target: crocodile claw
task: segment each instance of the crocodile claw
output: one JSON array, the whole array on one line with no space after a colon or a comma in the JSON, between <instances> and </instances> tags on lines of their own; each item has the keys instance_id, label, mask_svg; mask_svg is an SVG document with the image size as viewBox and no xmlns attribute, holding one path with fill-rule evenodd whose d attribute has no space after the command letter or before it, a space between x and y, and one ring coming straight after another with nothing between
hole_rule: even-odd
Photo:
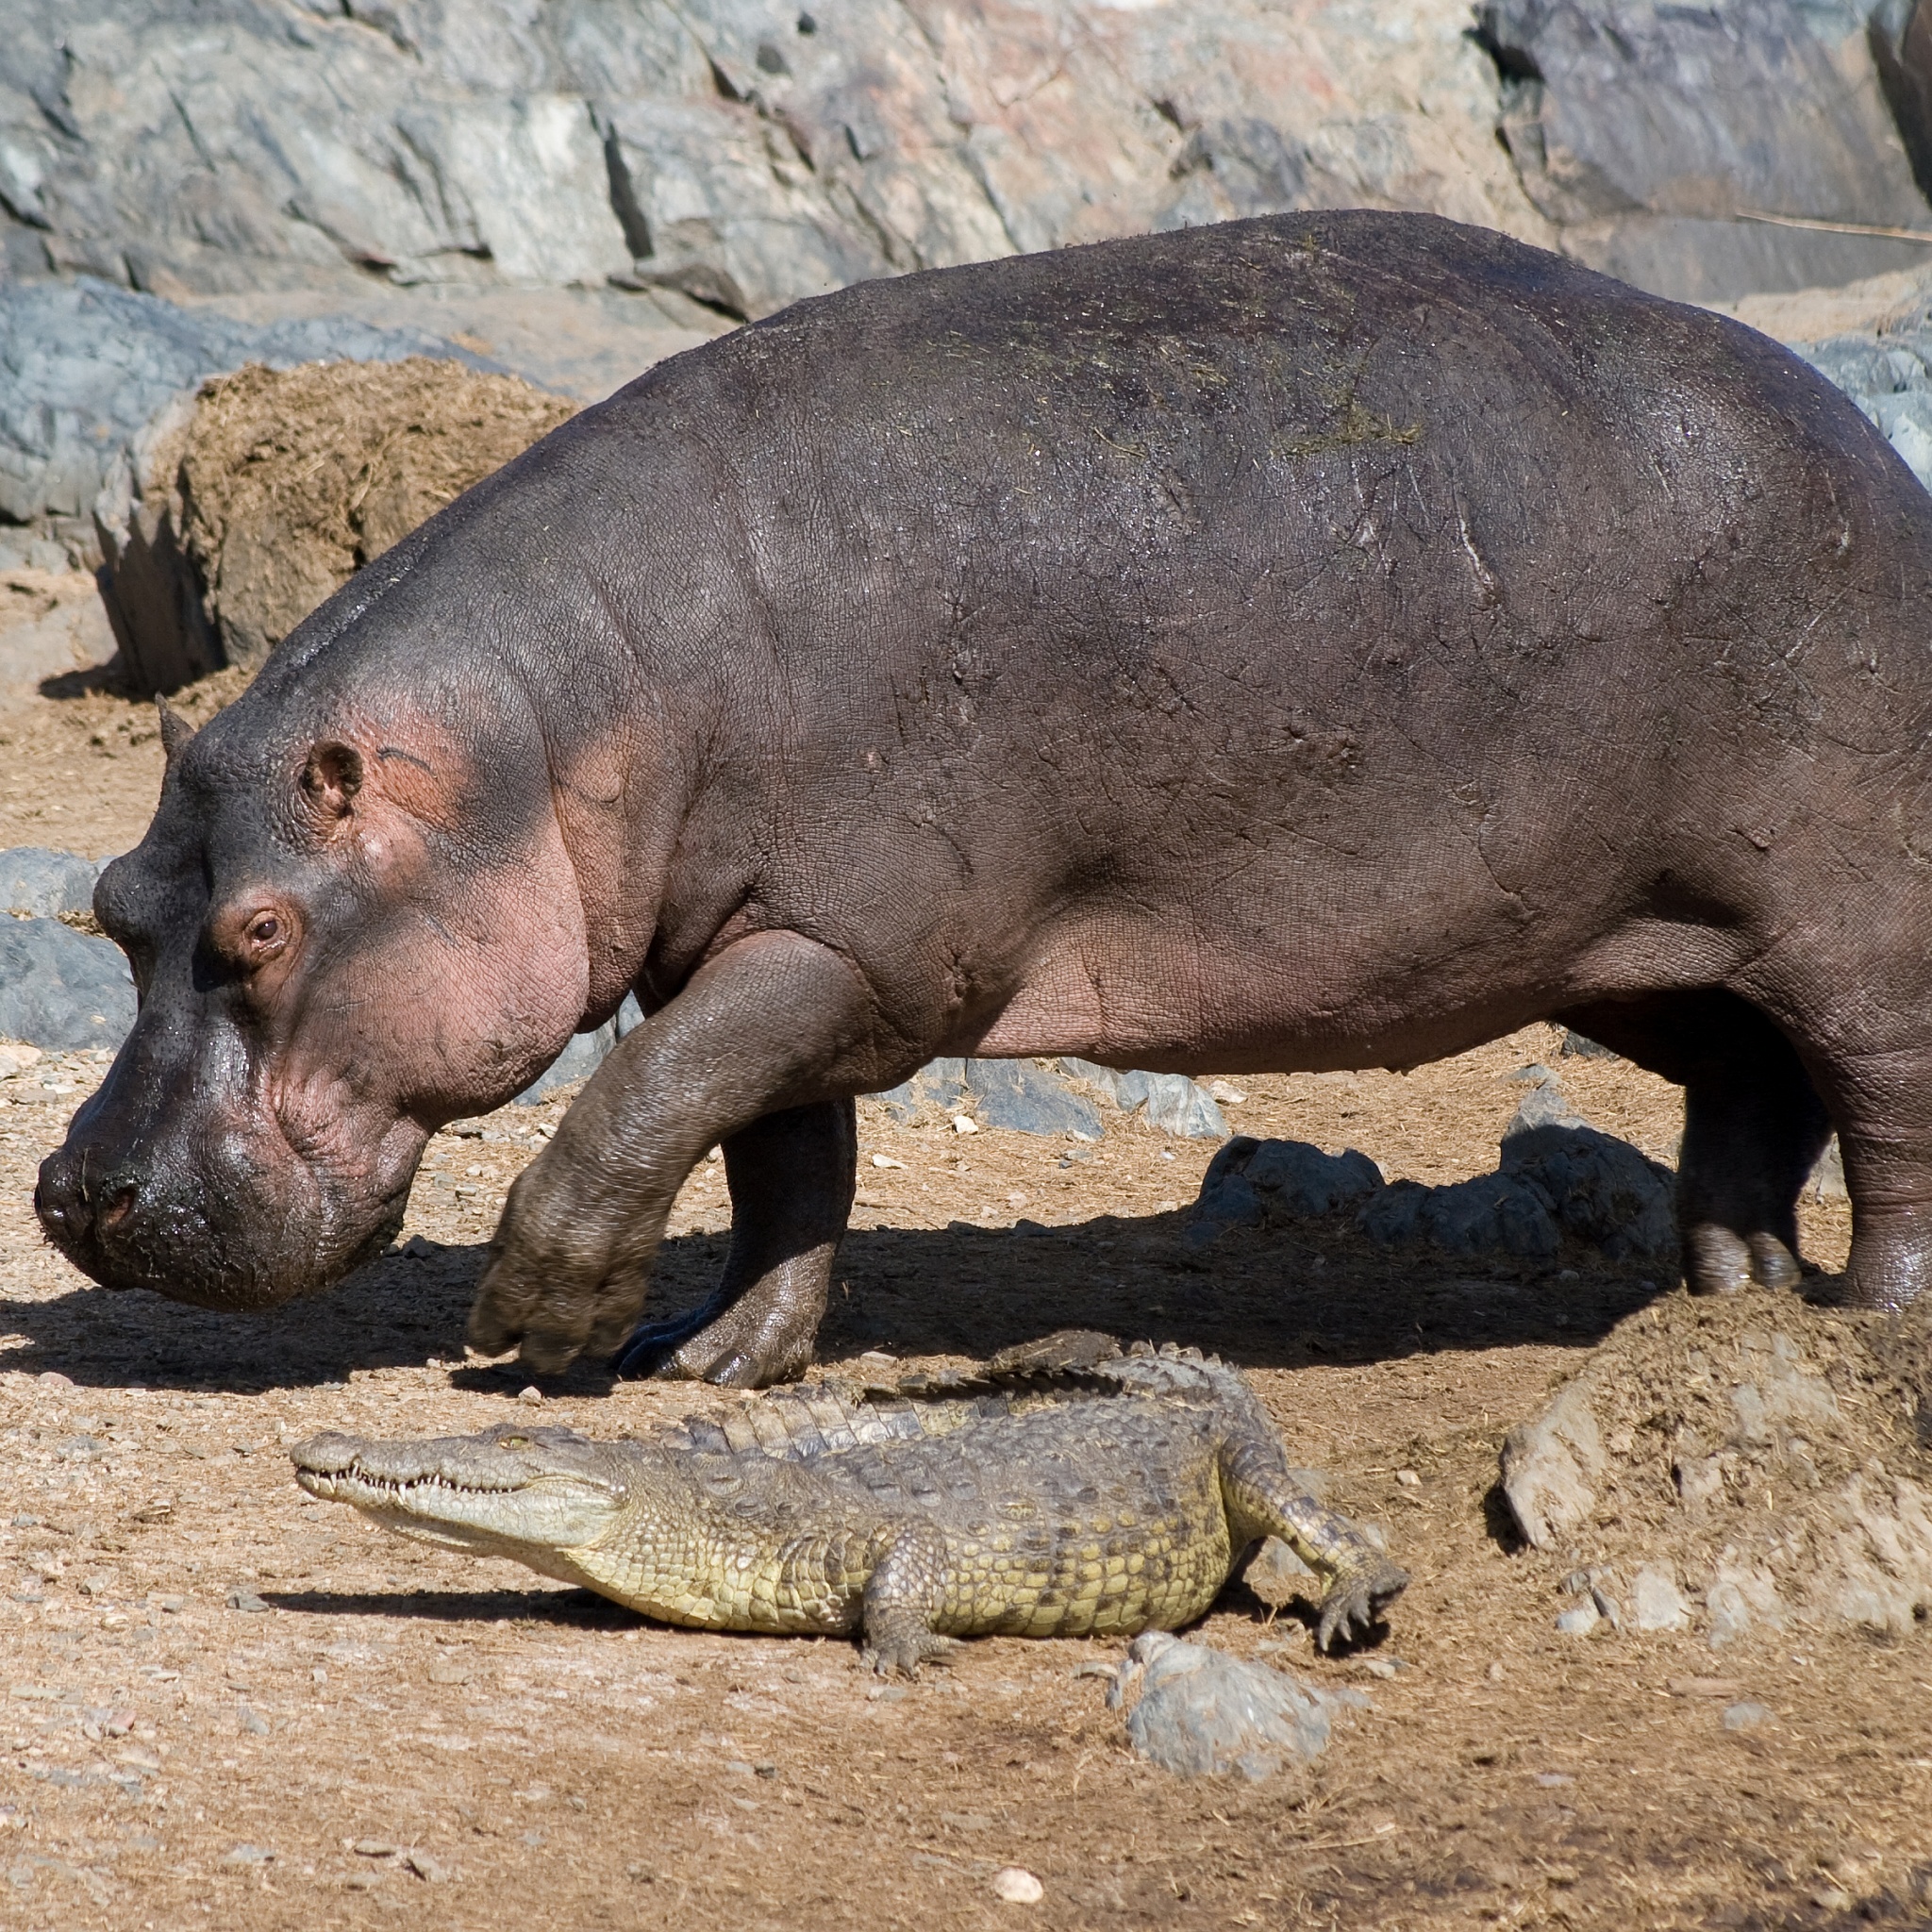
<instances>
[{"instance_id":1,"label":"crocodile claw","mask_svg":"<svg viewBox=\"0 0 1932 1932\"><path fill-rule=\"evenodd\" d=\"M1392 1563L1384 1560L1339 1574L1321 1603L1316 1641L1318 1648L1325 1654L1339 1642L1367 1633L1410 1581L1407 1573Z\"/></svg>"},{"instance_id":2,"label":"crocodile claw","mask_svg":"<svg viewBox=\"0 0 1932 1932\"><path fill-rule=\"evenodd\" d=\"M926 1633L866 1643L861 1659L867 1668L881 1677L896 1674L917 1681L922 1662L949 1667L960 1646L955 1640Z\"/></svg>"}]
</instances>

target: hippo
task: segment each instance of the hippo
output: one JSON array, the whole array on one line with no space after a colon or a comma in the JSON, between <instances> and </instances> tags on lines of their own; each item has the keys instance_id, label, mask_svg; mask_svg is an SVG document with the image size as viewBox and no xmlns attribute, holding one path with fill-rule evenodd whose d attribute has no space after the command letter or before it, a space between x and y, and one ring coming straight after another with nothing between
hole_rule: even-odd
<instances>
[{"instance_id":1,"label":"hippo","mask_svg":"<svg viewBox=\"0 0 1932 1932\"><path fill-rule=\"evenodd\" d=\"M133 961L141 1011L110 1071L42 1169L35 1202L46 1234L95 1281L238 1309L324 1288L392 1239L425 1141L441 1123L498 1107L634 989L644 1010L508 1193L470 1319L473 1344L552 1373L593 1350L626 1371L762 1385L808 1362L855 1189L855 1102L939 1056L1073 1055L1115 1067L1245 1072L1415 1066L1548 1018L1685 1088L1678 1208L1687 1280L1704 1293L1798 1281L1796 1196L1835 1124L1856 1218L1845 1298L1897 1307L1922 1292L1932 1253L1932 501L1860 412L1790 353L1735 322L1646 296L1557 256L1434 217L1359 211L1271 217L877 281L804 303L663 363L553 433L371 564L287 637L244 695L191 736L175 724L153 826L98 882L96 916ZM735 1221L716 1293L681 1321L644 1318L650 1265L679 1183L722 1143Z\"/></svg>"}]
</instances>

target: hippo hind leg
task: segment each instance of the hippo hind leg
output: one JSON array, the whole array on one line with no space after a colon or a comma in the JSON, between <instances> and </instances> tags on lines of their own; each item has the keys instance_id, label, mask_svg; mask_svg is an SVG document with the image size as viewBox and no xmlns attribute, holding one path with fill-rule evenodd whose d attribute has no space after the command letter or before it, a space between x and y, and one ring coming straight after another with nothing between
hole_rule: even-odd
<instances>
[{"instance_id":1,"label":"hippo hind leg","mask_svg":"<svg viewBox=\"0 0 1932 1932\"><path fill-rule=\"evenodd\" d=\"M1796 1223L1797 1198L1831 1133L1830 1118L1797 1054L1784 1035L1757 1010L1733 993L1716 990L1631 1001L1608 1002L1557 1016L1559 1020L1685 1089L1685 1130L1679 1162L1677 1209L1686 1280L1694 1293L1731 1293L1750 1285L1794 1288L1801 1276Z\"/></svg>"},{"instance_id":2,"label":"hippo hind leg","mask_svg":"<svg viewBox=\"0 0 1932 1932\"><path fill-rule=\"evenodd\" d=\"M731 1247L718 1288L700 1307L667 1321L641 1324L625 1344L617 1363L622 1375L702 1379L731 1386L757 1387L793 1377L808 1366L819 1324L826 1307L832 1267L849 1217L856 1183L857 1138L855 1104L846 1098L769 1114L721 1143L734 1212Z\"/></svg>"}]
</instances>

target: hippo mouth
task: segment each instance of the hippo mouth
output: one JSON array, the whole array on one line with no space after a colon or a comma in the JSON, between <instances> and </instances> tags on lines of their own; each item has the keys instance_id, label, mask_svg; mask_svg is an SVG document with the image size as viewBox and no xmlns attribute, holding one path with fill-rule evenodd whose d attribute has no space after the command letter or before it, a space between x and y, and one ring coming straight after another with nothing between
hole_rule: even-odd
<instances>
[{"instance_id":1,"label":"hippo mouth","mask_svg":"<svg viewBox=\"0 0 1932 1932\"><path fill-rule=\"evenodd\" d=\"M35 1211L47 1239L85 1275L108 1290L148 1290L174 1301L221 1310L260 1309L325 1291L386 1248L402 1227L409 1194L408 1179L355 1214L315 1188L301 1207L263 1199L260 1185L225 1190L202 1182L175 1186L154 1175L138 1182L114 1176L91 1188L65 1148L44 1161L35 1194Z\"/></svg>"}]
</instances>

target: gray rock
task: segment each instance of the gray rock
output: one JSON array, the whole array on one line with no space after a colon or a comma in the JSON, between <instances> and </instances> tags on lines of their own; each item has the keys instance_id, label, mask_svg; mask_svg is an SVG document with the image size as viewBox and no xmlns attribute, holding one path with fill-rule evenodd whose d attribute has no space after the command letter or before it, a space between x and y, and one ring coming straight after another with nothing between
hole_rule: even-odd
<instances>
[{"instance_id":1,"label":"gray rock","mask_svg":"<svg viewBox=\"0 0 1932 1932\"><path fill-rule=\"evenodd\" d=\"M941 1058L927 1063L906 1081L877 1096L902 1124L909 1124L930 1113L943 1115L957 1111L965 1097L966 1059Z\"/></svg>"},{"instance_id":2,"label":"gray rock","mask_svg":"<svg viewBox=\"0 0 1932 1932\"><path fill-rule=\"evenodd\" d=\"M1575 1636L1590 1636L1603 1620L1597 1607L1591 1599L1587 1598L1581 1602L1567 1608L1555 1619L1555 1628L1562 1634Z\"/></svg>"},{"instance_id":3,"label":"gray rock","mask_svg":"<svg viewBox=\"0 0 1932 1932\"><path fill-rule=\"evenodd\" d=\"M1923 484L1932 489L1932 331L1922 328L1883 335L1858 333L1798 345L1798 353L1856 402Z\"/></svg>"},{"instance_id":4,"label":"gray rock","mask_svg":"<svg viewBox=\"0 0 1932 1932\"><path fill-rule=\"evenodd\" d=\"M281 369L318 359L393 360L415 354L452 358L482 369L498 366L440 337L416 331L375 328L351 318L325 316L255 326L85 277L77 282L0 285L0 515L23 524L48 516L88 517L106 491L111 523L117 495L124 516L136 441L174 398L213 375L257 360Z\"/></svg>"},{"instance_id":5,"label":"gray rock","mask_svg":"<svg viewBox=\"0 0 1932 1932\"><path fill-rule=\"evenodd\" d=\"M1518 231L1542 228L1494 135L1497 75L1467 37L1463 0L1418 0L1392 12L1286 14L1261 8L1112 8L1076 0L1037 0L999 28L970 9L927 14L884 0L804 11L735 0L10 0L0 75L0 264L8 276L91 274L206 297L257 288L327 292L357 285L670 287L749 315L866 276L1291 207L1433 203L1444 213ZM1037 57L1047 91L1018 75Z\"/></svg>"},{"instance_id":6,"label":"gray rock","mask_svg":"<svg viewBox=\"0 0 1932 1932\"><path fill-rule=\"evenodd\" d=\"M91 911L93 887L99 869L96 863L75 854L38 846L0 850L0 910L53 918L64 913L81 914Z\"/></svg>"},{"instance_id":7,"label":"gray rock","mask_svg":"<svg viewBox=\"0 0 1932 1932\"><path fill-rule=\"evenodd\" d=\"M1661 7L1647 0L1494 0L1479 8L1480 31L1505 77L1502 131L1532 200L1562 231L1566 252L1657 292L1687 300L1722 299L1727 291L1830 286L1923 263L1924 251L1887 238L1740 219L1751 212L1855 225L1928 227L1928 209L1887 104L1867 35L1872 7L1821 0L1711 0L1698 7Z\"/></svg>"},{"instance_id":8,"label":"gray rock","mask_svg":"<svg viewBox=\"0 0 1932 1932\"><path fill-rule=\"evenodd\" d=\"M1838 1138L1834 1133L1806 1183L1806 1191L1815 1201L1846 1200L1848 1195L1841 1151Z\"/></svg>"},{"instance_id":9,"label":"gray rock","mask_svg":"<svg viewBox=\"0 0 1932 1932\"><path fill-rule=\"evenodd\" d=\"M1566 1029L1559 1050L1559 1058L1619 1058L1613 1050L1573 1029Z\"/></svg>"},{"instance_id":10,"label":"gray rock","mask_svg":"<svg viewBox=\"0 0 1932 1932\"><path fill-rule=\"evenodd\" d=\"M1088 1098L1074 1091L1058 1074L1042 1070L1027 1060L968 1059L964 1085L975 1102L974 1114L980 1124L1037 1135L1072 1134L1097 1141L1104 1133L1100 1112Z\"/></svg>"},{"instance_id":11,"label":"gray rock","mask_svg":"<svg viewBox=\"0 0 1932 1932\"><path fill-rule=\"evenodd\" d=\"M979 1124L1042 1136L1072 1134L1085 1141L1098 1141L1104 1134L1102 1115L1093 1104L1057 1073L1024 1060L940 1058L928 1063L904 1083L876 1096L904 1123L968 1108Z\"/></svg>"},{"instance_id":12,"label":"gray rock","mask_svg":"<svg viewBox=\"0 0 1932 1932\"><path fill-rule=\"evenodd\" d=\"M1138 1753L1162 1768L1187 1777L1231 1774L1257 1782L1278 1771L1285 1761L1307 1762L1320 1755L1329 1743L1332 1713L1339 1707L1367 1704L1360 1691L1331 1692L1305 1684L1284 1672L1242 1661L1205 1645L1187 1642L1162 1631L1138 1636L1108 1693L1108 1707L1117 1708L1139 1693L1125 1720L1129 1740Z\"/></svg>"},{"instance_id":13,"label":"gray rock","mask_svg":"<svg viewBox=\"0 0 1932 1932\"><path fill-rule=\"evenodd\" d=\"M1678 1631L1688 1627L1690 1622L1690 1608L1679 1591L1669 1564L1643 1564L1636 1572L1631 1593L1632 1624L1640 1632Z\"/></svg>"},{"instance_id":14,"label":"gray rock","mask_svg":"<svg viewBox=\"0 0 1932 1932\"><path fill-rule=\"evenodd\" d=\"M1551 1549L1588 1518L1595 1503L1596 1486L1608 1467L1599 1427L1587 1390L1577 1381L1564 1387L1539 1418L1509 1430L1500 1455L1504 1495L1526 1541L1539 1549Z\"/></svg>"},{"instance_id":15,"label":"gray rock","mask_svg":"<svg viewBox=\"0 0 1932 1932\"><path fill-rule=\"evenodd\" d=\"M117 1047L133 1024L137 1001L126 960L115 945L50 918L0 919L0 1038L22 1041L46 1050Z\"/></svg>"},{"instance_id":16,"label":"gray rock","mask_svg":"<svg viewBox=\"0 0 1932 1932\"><path fill-rule=\"evenodd\" d=\"M516 1105L537 1105L558 1089L589 1078L621 1038L642 1021L641 1011L634 994L627 994L613 1018L596 1029L575 1035L547 1069L516 1098Z\"/></svg>"},{"instance_id":17,"label":"gray rock","mask_svg":"<svg viewBox=\"0 0 1932 1932\"><path fill-rule=\"evenodd\" d=\"M1309 1143L1236 1136L1228 1141L1211 1161L1191 1215L1190 1239L1197 1242L1210 1241L1227 1228L1287 1222L1328 1214L1380 1191L1384 1184L1376 1164L1356 1149L1333 1157Z\"/></svg>"},{"instance_id":18,"label":"gray rock","mask_svg":"<svg viewBox=\"0 0 1932 1932\"><path fill-rule=\"evenodd\" d=\"M1746 1700L1726 1706L1722 1718L1723 1728L1732 1732L1755 1728L1769 1721L1773 1715L1770 1707L1758 1702Z\"/></svg>"},{"instance_id":19,"label":"gray rock","mask_svg":"<svg viewBox=\"0 0 1932 1932\"><path fill-rule=\"evenodd\" d=\"M1076 1058L1063 1057L1059 1063L1066 1072L1103 1091L1123 1110L1141 1110L1144 1121L1178 1138L1224 1140L1231 1131L1220 1107L1206 1090L1185 1074L1156 1074L1142 1071L1122 1072Z\"/></svg>"},{"instance_id":20,"label":"gray rock","mask_svg":"<svg viewBox=\"0 0 1932 1932\"><path fill-rule=\"evenodd\" d=\"M1707 1593L1707 1640L1712 1647L1723 1647L1748 1632L1752 1623L1751 1607L1736 1583L1725 1581L1715 1584Z\"/></svg>"}]
</instances>

